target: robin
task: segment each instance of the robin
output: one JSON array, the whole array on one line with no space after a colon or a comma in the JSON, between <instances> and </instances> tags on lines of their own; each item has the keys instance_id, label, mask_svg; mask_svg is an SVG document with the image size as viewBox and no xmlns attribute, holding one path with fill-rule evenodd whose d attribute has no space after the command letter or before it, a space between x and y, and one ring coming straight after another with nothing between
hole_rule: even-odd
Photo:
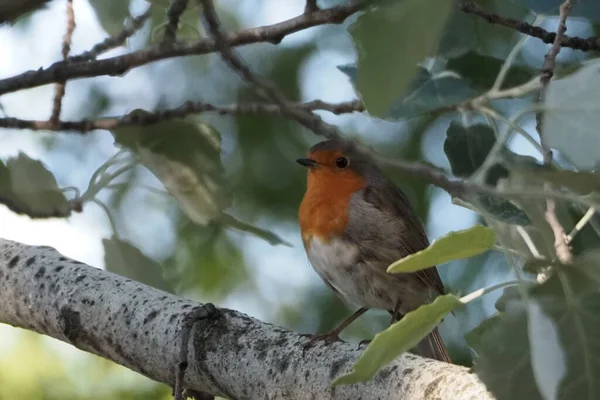
<instances>
[{"instance_id":1,"label":"robin","mask_svg":"<svg viewBox=\"0 0 600 400\"><path fill-rule=\"evenodd\" d=\"M331 332L320 335L312 335L306 346L310 347L319 340L324 340L328 343L339 340L339 333L351 323L371 308L388 310L392 316L391 324L398 320L405 314L433 300L437 295L444 294L444 287L435 266L415 273L391 274L386 272L387 267L396 260L426 248L429 244L423 225L413 210L405 194L389 180L372 160L349 143L341 140L329 140L318 143L309 149L308 158L300 158L296 162L308 168L307 189L299 209L299 220L304 246L309 260L313 268L329 287L347 302L360 308ZM418 346L417 350L423 356L447 362L452 362L436 327Z\"/></svg>"}]
</instances>

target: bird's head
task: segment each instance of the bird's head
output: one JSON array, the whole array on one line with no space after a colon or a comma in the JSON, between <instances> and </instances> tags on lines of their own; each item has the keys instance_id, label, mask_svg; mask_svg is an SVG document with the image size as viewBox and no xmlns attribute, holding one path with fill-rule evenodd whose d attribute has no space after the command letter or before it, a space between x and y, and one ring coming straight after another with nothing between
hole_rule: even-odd
<instances>
[{"instance_id":1,"label":"bird's head","mask_svg":"<svg viewBox=\"0 0 600 400\"><path fill-rule=\"evenodd\" d=\"M372 161L362 154L350 143L339 140L328 140L319 143L310 148L308 154L307 158L296 159L298 163L304 166L308 169L308 191L312 188L341 193L345 193L349 190L355 191L363 187L369 175L373 173L377 168Z\"/></svg>"}]
</instances>

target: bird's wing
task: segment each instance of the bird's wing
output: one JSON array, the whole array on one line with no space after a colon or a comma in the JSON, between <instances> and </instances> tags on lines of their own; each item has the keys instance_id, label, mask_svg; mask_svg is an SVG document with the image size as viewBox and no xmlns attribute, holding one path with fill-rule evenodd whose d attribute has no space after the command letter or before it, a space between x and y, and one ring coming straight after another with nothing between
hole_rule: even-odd
<instances>
[{"instance_id":1,"label":"bird's wing","mask_svg":"<svg viewBox=\"0 0 600 400\"><path fill-rule=\"evenodd\" d=\"M375 186L367 184L362 193L362 199L381 213L382 217L388 219L378 224L381 230L390 221L398 221L394 232L386 232L381 236L381 240L385 241L388 247L394 247L398 251L392 256L397 258L385 261L392 263L398 259L422 250L430 245L422 223L411 207L408 199L402 191L392 183L386 180ZM433 266L415 273L428 287L434 288L441 294L445 293L444 287L436 267Z\"/></svg>"}]
</instances>

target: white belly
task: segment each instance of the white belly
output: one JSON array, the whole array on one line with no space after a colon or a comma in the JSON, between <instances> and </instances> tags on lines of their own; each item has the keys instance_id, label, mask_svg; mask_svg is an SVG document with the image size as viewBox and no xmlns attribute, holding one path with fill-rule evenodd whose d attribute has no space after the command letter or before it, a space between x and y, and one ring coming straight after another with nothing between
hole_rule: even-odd
<instances>
[{"instance_id":1,"label":"white belly","mask_svg":"<svg viewBox=\"0 0 600 400\"><path fill-rule=\"evenodd\" d=\"M397 299L395 294L397 289L394 277L385 273L385 265L381 271L364 263L357 263L358 250L342 240L335 239L325 243L314 237L309 242L307 254L312 266L322 279L329 284L348 302L359 307L386 309L394 309Z\"/></svg>"}]
</instances>

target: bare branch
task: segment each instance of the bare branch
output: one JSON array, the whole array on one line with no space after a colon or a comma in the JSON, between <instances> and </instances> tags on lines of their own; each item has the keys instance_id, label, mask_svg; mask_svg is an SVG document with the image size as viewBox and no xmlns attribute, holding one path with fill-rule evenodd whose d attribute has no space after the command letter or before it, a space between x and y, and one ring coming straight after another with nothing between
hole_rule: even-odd
<instances>
[{"instance_id":1,"label":"bare branch","mask_svg":"<svg viewBox=\"0 0 600 400\"><path fill-rule=\"evenodd\" d=\"M572 7L572 0L565 0L560 7L560 11L559 22L554 42L546 55L542 69L540 78L541 88L538 101L543 103L547 87L554 74L554 70L556 65L556 58L561 50L561 46L567 29L566 20ZM554 245L558 259L564 264L571 264L573 257L567 239L567 235L556 214L556 203L554 199L546 199L546 207L545 218L552 230L554 235ZM540 138L540 142L543 152L543 163L549 166L552 162L552 152L545 140L545 136L543 130L543 110L536 113L536 128ZM546 185L547 189L550 189L551 185Z\"/></svg>"},{"instance_id":2,"label":"bare branch","mask_svg":"<svg viewBox=\"0 0 600 400\"><path fill-rule=\"evenodd\" d=\"M183 385L191 390L238 400L247 399L325 400L350 399L413 400L426 398L491 400L492 396L481 381L464 367L422 358L411 354L403 354L383 369L369 382L330 388L333 378L349 371L363 350L351 343L320 344L302 356L302 348L307 338L279 327L264 323L233 310L216 308L214 314L203 305L150 287L118 275L69 259L50 247L27 246L0 238L0 322L51 336L84 351L101 356L157 381L173 386L178 372L177 365L181 358L181 344L186 341L181 329L194 313L206 310L205 317L195 321L189 340L188 365Z\"/></svg>"},{"instance_id":3,"label":"bare branch","mask_svg":"<svg viewBox=\"0 0 600 400\"><path fill-rule=\"evenodd\" d=\"M63 60L67 60L71 47L72 35L76 27L73 6L73 0L67 0L67 6L66 10L67 18L67 28L63 39L62 54ZM62 100L65 94L66 82L64 81L56 84L55 91L55 96L53 102L53 107L50 119L51 124L56 124L58 121L60 116L62 105Z\"/></svg>"},{"instance_id":4,"label":"bare branch","mask_svg":"<svg viewBox=\"0 0 600 400\"><path fill-rule=\"evenodd\" d=\"M182 43L175 43L168 45L160 44L141 50L118 56L92 62L77 62L63 61L55 63L49 67L26 72L4 79L0 80L0 95L47 84L75 79L107 75L114 76L122 75L134 68L160 60L178 57L211 53L217 51L214 39L206 38L197 41ZM287 35L313 27L328 24L340 24L349 16L363 8L368 3L354 0L350 3L301 15L279 23L244 30L226 35L226 41L231 46L238 46L253 43L265 42L277 44Z\"/></svg>"},{"instance_id":5,"label":"bare branch","mask_svg":"<svg viewBox=\"0 0 600 400\"><path fill-rule=\"evenodd\" d=\"M501 16L487 11L473 1L465 1L458 5L460 11L470 14L483 18L490 23L500 25L517 31L532 37L540 39L545 43L554 43L556 39L556 33L547 31L539 27L537 27L516 19ZM587 38L570 37L564 34L560 39L559 44L561 46L583 51L600 51L600 38L596 36Z\"/></svg>"},{"instance_id":6,"label":"bare branch","mask_svg":"<svg viewBox=\"0 0 600 400\"><path fill-rule=\"evenodd\" d=\"M282 115L279 105L266 103L243 103L228 105L214 105L209 103L188 101L177 108L157 111L145 116L133 118L128 115L117 117L92 120L68 121L58 121L56 125L45 121L10 118L0 118L0 128L24 129L83 133L95 130L110 130L122 126L147 125L175 118L181 118L190 115L208 112L215 112L221 115L231 115L246 114L257 115L261 114ZM337 115L364 111L364 107L361 101L357 100L337 104L327 103L320 100L315 100L307 103L293 103L289 106L299 109L308 110L320 110L332 112Z\"/></svg>"},{"instance_id":7,"label":"bare branch","mask_svg":"<svg viewBox=\"0 0 600 400\"><path fill-rule=\"evenodd\" d=\"M216 45L223 58L230 66L235 71L244 79L254 87L255 91L267 99L279 105L282 114L296 121L307 128L313 131L315 134L324 136L329 139L340 138L341 136L337 128L332 125L326 123L317 115L309 111L295 108L291 106L283 94L276 87L266 80L254 74L238 55L231 48L226 37L220 30L220 24L212 0L199 0L203 5L205 20L212 35L215 39Z\"/></svg>"},{"instance_id":8,"label":"bare branch","mask_svg":"<svg viewBox=\"0 0 600 400\"><path fill-rule=\"evenodd\" d=\"M190 0L171 0L170 6L167 12L168 22L166 26L163 41L165 43L167 43L175 41L179 22L181 16L187 8Z\"/></svg>"},{"instance_id":9,"label":"bare branch","mask_svg":"<svg viewBox=\"0 0 600 400\"><path fill-rule=\"evenodd\" d=\"M91 50L86 51L78 55L69 57L68 62L76 62L94 60L99 55L124 44L126 40L132 36L143 27L144 24L151 14L152 6L150 6L144 13L132 19L130 23L125 26L121 32L114 36L109 37L101 42L93 46Z\"/></svg>"}]
</instances>

